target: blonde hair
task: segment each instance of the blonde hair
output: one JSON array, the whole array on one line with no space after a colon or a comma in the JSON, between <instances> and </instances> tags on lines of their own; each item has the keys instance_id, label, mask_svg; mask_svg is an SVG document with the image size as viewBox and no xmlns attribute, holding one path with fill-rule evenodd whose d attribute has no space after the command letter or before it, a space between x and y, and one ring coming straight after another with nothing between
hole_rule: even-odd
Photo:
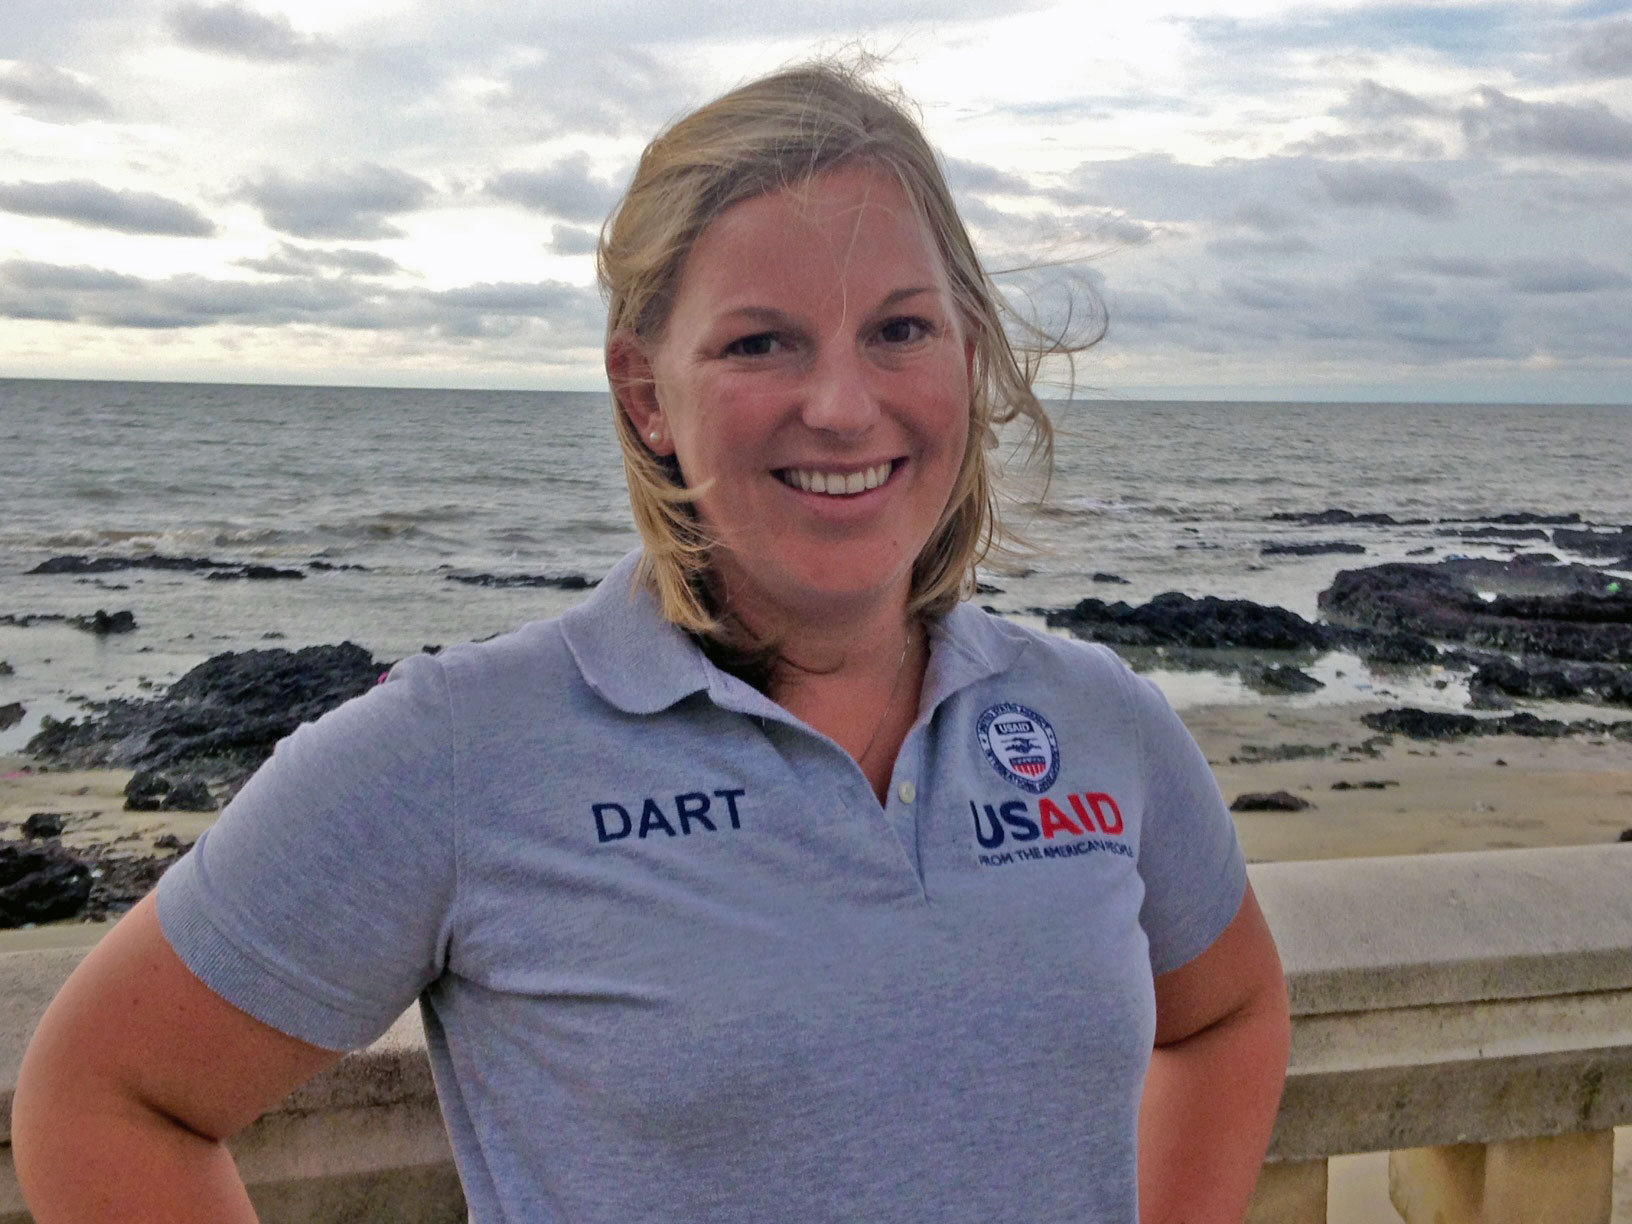
<instances>
[{"instance_id":1,"label":"blonde hair","mask_svg":"<svg viewBox=\"0 0 1632 1224\"><path fill-rule=\"evenodd\" d=\"M932 149L900 98L870 83L859 68L819 61L784 70L746 84L678 120L647 146L621 202L603 228L597 254L598 277L609 303L607 340L626 332L648 346L661 340L688 254L711 221L740 201L793 186L841 165L862 163L893 175L933 236L974 349L971 402L963 463L942 518L913 566L908 615L938 616L975 590L975 567L992 549L1011 539L1002 527L989 454L997 426L1025 417L1032 434L1032 458L1041 458L1045 476L1052 463L1052 424L1031 388L1042 357L1086 348L1046 335L1012 313L978 259ZM723 646L743 646L715 610L707 581L712 543L697 516L675 461L647 449L614 383L614 412L634 517L645 547L641 577L652 585L670 622ZM1016 346L1005 329L1005 319L1015 321L1031 343Z\"/></svg>"}]
</instances>

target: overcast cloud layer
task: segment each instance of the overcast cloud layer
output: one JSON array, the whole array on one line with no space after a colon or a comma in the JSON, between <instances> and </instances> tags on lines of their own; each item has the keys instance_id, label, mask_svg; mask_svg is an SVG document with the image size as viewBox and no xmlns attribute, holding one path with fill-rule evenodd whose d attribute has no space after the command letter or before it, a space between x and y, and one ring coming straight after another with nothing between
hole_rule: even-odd
<instances>
[{"instance_id":1,"label":"overcast cloud layer","mask_svg":"<svg viewBox=\"0 0 1632 1224\"><path fill-rule=\"evenodd\" d=\"M601 303L592 278L595 235L644 144L667 119L744 79L813 52L866 46L918 101L978 243L1016 302L1047 327L1105 304L1109 335L1077 368L1081 388L1128 396L1632 401L1632 3L1154 4L1133 15L1084 6L965 0L891 10L844 0L807 17L795 6L613 0L567 14L563 5L297 0L11 0L1 7L0 121L0 375L585 388L600 387Z\"/></svg>"}]
</instances>

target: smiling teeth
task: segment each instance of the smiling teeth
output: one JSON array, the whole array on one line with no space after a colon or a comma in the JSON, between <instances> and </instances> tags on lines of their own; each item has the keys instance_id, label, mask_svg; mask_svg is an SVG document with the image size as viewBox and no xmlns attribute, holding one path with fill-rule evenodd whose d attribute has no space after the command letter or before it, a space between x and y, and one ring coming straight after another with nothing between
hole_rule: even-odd
<instances>
[{"instance_id":1,"label":"smiling teeth","mask_svg":"<svg viewBox=\"0 0 1632 1224\"><path fill-rule=\"evenodd\" d=\"M786 469L779 474L784 482L805 491L837 496L855 494L878 487L888 479L892 469L892 463L888 461L862 471L849 473L831 473L802 469Z\"/></svg>"}]
</instances>

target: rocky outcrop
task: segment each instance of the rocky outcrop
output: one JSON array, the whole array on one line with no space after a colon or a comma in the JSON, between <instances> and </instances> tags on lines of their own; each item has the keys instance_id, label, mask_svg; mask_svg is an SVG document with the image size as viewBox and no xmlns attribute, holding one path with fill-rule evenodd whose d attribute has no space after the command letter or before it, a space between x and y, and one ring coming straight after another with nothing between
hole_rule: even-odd
<instances>
[{"instance_id":1,"label":"rocky outcrop","mask_svg":"<svg viewBox=\"0 0 1632 1224\"><path fill-rule=\"evenodd\" d=\"M1367 550L1362 544L1344 541L1316 541L1304 543L1297 542L1269 541L1260 546L1261 556L1309 556L1333 554L1364 554Z\"/></svg>"},{"instance_id":2,"label":"rocky outcrop","mask_svg":"<svg viewBox=\"0 0 1632 1224\"><path fill-rule=\"evenodd\" d=\"M1374 730L1421 740L1448 740L1466 737L1510 734L1536 738L1558 738L1573 734L1605 735L1632 742L1632 720L1607 723L1591 719L1567 722L1554 719L1543 719L1529 713L1517 713L1499 718L1482 718L1472 715L1422 710L1411 706L1363 714L1360 721Z\"/></svg>"},{"instance_id":3,"label":"rocky outcrop","mask_svg":"<svg viewBox=\"0 0 1632 1224\"><path fill-rule=\"evenodd\" d=\"M1321 609L1331 621L1387 633L1406 634L1512 653L1601 662L1632 662L1632 593L1594 567L1458 558L1434 564L1392 563L1365 569L1340 572L1318 598Z\"/></svg>"},{"instance_id":4,"label":"rocky outcrop","mask_svg":"<svg viewBox=\"0 0 1632 1224\"><path fill-rule=\"evenodd\" d=\"M31 575L74 574L99 574L136 569L167 571L188 571L232 568L230 564L205 558L171 557L156 555L133 557L101 557L93 558L82 555L63 555L50 558L26 572Z\"/></svg>"},{"instance_id":5,"label":"rocky outcrop","mask_svg":"<svg viewBox=\"0 0 1632 1224\"><path fill-rule=\"evenodd\" d=\"M91 868L79 858L51 841L39 844L0 843L0 928L13 928L27 924L53 921L80 916L90 898L92 881Z\"/></svg>"},{"instance_id":6,"label":"rocky outcrop","mask_svg":"<svg viewBox=\"0 0 1632 1224\"><path fill-rule=\"evenodd\" d=\"M145 811L178 810L187 811L215 811L217 806L207 784L201 778L183 777L174 780L151 770L139 770L133 774L125 788L125 805L126 810Z\"/></svg>"},{"instance_id":7,"label":"rocky outcrop","mask_svg":"<svg viewBox=\"0 0 1632 1224\"><path fill-rule=\"evenodd\" d=\"M540 587L567 590L587 590L597 585L597 581L580 574L542 575L497 575L486 573L472 574L446 574L447 580L468 585L491 588L519 588Z\"/></svg>"},{"instance_id":8,"label":"rocky outcrop","mask_svg":"<svg viewBox=\"0 0 1632 1224\"><path fill-rule=\"evenodd\" d=\"M1325 629L1282 607L1208 596L1196 599L1178 592L1166 592L1139 606L1085 598L1069 609L1038 609L1050 627L1064 628L1078 637L1117 645L1204 648L1236 647L1285 650L1324 649L1332 638Z\"/></svg>"},{"instance_id":9,"label":"rocky outcrop","mask_svg":"<svg viewBox=\"0 0 1632 1224\"><path fill-rule=\"evenodd\" d=\"M1617 529L1606 531L1559 529L1554 532L1553 539L1555 546L1589 556L1614 558L1632 557L1632 526L1622 526Z\"/></svg>"},{"instance_id":10,"label":"rocky outcrop","mask_svg":"<svg viewBox=\"0 0 1632 1224\"><path fill-rule=\"evenodd\" d=\"M1312 809L1315 805L1309 801L1283 790L1272 792L1250 792L1239 795L1230 805L1230 810L1240 812L1264 812L1269 811L1288 812Z\"/></svg>"},{"instance_id":11,"label":"rocky outcrop","mask_svg":"<svg viewBox=\"0 0 1632 1224\"><path fill-rule=\"evenodd\" d=\"M79 721L47 718L24 750L42 761L74 767L115 766L190 773L234 788L270 754L276 742L299 726L376 684L384 668L363 648L345 643L294 650L272 649L217 655L193 668L155 700L119 699L109 702L99 716Z\"/></svg>"},{"instance_id":12,"label":"rocky outcrop","mask_svg":"<svg viewBox=\"0 0 1632 1224\"><path fill-rule=\"evenodd\" d=\"M1482 663L1469 678L1469 690L1477 703L1488 704L1492 696L1549 700L1594 700L1617 705L1632 706L1632 669L1598 664L1560 664L1527 661L1518 662L1502 656Z\"/></svg>"}]
</instances>

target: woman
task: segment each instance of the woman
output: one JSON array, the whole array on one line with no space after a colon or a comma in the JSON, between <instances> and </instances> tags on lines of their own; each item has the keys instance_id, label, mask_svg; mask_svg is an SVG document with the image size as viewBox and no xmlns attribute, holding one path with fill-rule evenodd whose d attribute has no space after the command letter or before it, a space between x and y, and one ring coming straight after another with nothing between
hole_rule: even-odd
<instances>
[{"instance_id":1,"label":"woman","mask_svg":"<svg viewBox=\"0 0 1632 1224\"><path fill-rule=\"evenodd\" d=\"M897 104L845 73L818 65L755 81L682 120L651 145L603 240L599 265L610 300L607 364L637 522L645 543L578 610L495 641L404 661L387 684L290 737L183 863L87 957L43 1022L21 1077L14 1128L19 1172L40 1221L251 1219L222 1139L420 999L443 1107L475 1220L1241 1220L1277 1103L1288 1031L1279 966L1215 785L1175 715L1106 651L1021 630L960 602L995 525L984 444L993 421L1040 414L928 144Z\"/></svg>"}]
</instances>

